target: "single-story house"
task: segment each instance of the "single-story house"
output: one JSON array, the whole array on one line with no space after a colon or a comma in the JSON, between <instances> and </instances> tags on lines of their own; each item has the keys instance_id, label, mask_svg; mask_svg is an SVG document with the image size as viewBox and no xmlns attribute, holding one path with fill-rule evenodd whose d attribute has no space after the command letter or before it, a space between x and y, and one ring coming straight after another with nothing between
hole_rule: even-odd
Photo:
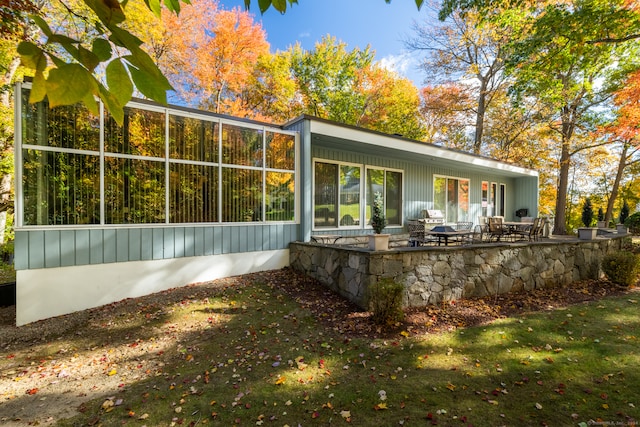
<instances>
[{"instance_id":1,"label":"single-story house","mask_svg":"<svg viewBox=\"0 0 640 427\"><path fill-rule=\"evenodd\" d=\"M175 106L164 106L136 99L126 107L124 124L120 127L103 107L97 117L81 106L49 108L46 102L29 104L30 83L21 83L16 88L15 144L16 182L15 250L17 325L196 282L288 266L290 241L309 241L312 234L364 235L372 232L369 222L371 201L375 192L383 195L389 233L406 233L406 219L415 218L425 209L441 209L447 222L478 221L478 216L499 215L513 221L517 209L527 209L529 217L538 215L538 172L480 156L304 115L281 126L236 118Z\"/></svg>"}]
</instances>

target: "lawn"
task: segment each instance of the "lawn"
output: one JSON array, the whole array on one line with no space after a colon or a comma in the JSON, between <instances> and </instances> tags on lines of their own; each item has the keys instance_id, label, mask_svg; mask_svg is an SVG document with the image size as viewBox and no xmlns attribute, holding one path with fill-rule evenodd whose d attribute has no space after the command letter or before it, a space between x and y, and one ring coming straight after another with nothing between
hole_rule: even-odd
<instances>
[{"instance_id":1,"label":"lawn","mask_svg":"<svg viewBox=\"0 0 640 427\"><path fill-rule=\"evenodd\" d=\"M633 290L566 306L555 305L555 298L522 297L516 309L515 300L474 301L469 307L511 306L513 315L506 317L496 314L489 323L480 318L475 326L467 326L454 315L454 306L433 307L416 317L423 325L403 323L387 333L368 323L368 313L359 312L307 279L286 270L233 278L180 289L49 320L21 328L4 328L0 340L0 420L9 425L119 425L142 426L250 425L297 426L355 425L360 426L431 425L469 426L526 425L631 425L640 419L640 370L638 296ZM439 333L431 327L442 319L449 319ZM545 306L542 310L528 311L532 302ZM589 293L588 288L580 288L576 293Z\"/></svg>"}]
</instances>

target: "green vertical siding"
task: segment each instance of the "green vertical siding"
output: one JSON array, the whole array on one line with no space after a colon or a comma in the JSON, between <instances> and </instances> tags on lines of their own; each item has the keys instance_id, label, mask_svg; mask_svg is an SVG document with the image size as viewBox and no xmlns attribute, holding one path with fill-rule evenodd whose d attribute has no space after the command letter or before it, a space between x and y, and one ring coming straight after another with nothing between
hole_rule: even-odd
<instances>
[{"instance_id":1,"label":"green vertical siding","mask_svg":"<svg viewBox=\"0 0 640 427\"><path fill-rule=\"evenodd\" d=\"M298 240L298 226L294 224L258 224L254 225L222 226L192 226L145 228L106 228L73 230L69 229L47 230L17 230L15 240L15 266L17 270L63 267L67 266L175 258L268 250L287 249L290 242Z\"/></svg>"}]
</instances>

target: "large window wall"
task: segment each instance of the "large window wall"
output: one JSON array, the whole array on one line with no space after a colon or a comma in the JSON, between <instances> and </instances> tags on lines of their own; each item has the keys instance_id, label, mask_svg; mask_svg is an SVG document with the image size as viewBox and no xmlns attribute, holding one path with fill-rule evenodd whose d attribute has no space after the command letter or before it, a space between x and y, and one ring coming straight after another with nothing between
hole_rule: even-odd
<instances>
[{"instance_id":1,"label":"large window wall","mask_svg":"<svg viewBox=\"0 0 640 427\"><path fill-rule=\"evenodd\" d=\"M403 185L403 175L401 171L384 169L355 164L338 163L316 159L314 163L314 228L353 228L360 229L365 228L363 224L369 225L374 195L378 192L383 196L384 206L389 227L402 225Z\"/></svg>"},{"instance_id":2,"label":"large window wall","mask_svg":"<svg viewBox=\"0 0 640 427\"><path fill-rule=\"evenodd\" d=\"M469 180L461 178L438 176L434 176L434 208L442 211L445 217L447 223L452 223L466 221L471 221L469 214Z\"/></svg>"},{"instance_id":3,"label":"large window wall","mask_svg":"<svg viewBox=\"0 0 640 427\"><path fill-rule=\"evenodd\" d=\"M294 222L296 218L296 134L249 123L235 122L201 114L149 105L132 103L125 110L124 124L120 127L106 111L98 118L81 106L49 107L46 102L28 104L29 88L23 88L21 101L20 152L18 159L22 174L20 183L23 197L20 202L21 226L141 224L226 223L251 222Z\"/></svg>"}]
</instances>

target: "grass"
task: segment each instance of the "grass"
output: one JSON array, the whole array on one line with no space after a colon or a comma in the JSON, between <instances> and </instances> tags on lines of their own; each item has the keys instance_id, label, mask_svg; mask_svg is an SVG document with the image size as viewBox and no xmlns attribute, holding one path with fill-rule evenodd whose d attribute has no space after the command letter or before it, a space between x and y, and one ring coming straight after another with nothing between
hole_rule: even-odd
<instances>
[{"instance_id":1,"label":"grass","mask_svg":"<svg viewBox=\"0 0 640 427\"><path fill-rule=\"evenodd\" d=\"M509 425L587 425L594 422L629 423L640 419L640 398L636 392L640 379L638 343L640 332L637 301L628 295L557 310L504 319L487 325L420 337L404 331L392 339L347 338L324 326L304 308L266 282L258 281L238 287L229 287L164 306L140 305L138 312L116 317L107 325L84 325L82 334L72 329L41 352L55 353L57 347L80 351L84 348L135 345L147 347L146 356L119 362L118 371L128 364L154 365L136 381L124 376L121 385L108 399L100 398L83 405L80 415L59 423L64 426L99 425L163 426L194 425L353 425L364 426L421 425L486 426ZM156 340L160 335L171 340Z\"/></svg>"}]
</instances>

